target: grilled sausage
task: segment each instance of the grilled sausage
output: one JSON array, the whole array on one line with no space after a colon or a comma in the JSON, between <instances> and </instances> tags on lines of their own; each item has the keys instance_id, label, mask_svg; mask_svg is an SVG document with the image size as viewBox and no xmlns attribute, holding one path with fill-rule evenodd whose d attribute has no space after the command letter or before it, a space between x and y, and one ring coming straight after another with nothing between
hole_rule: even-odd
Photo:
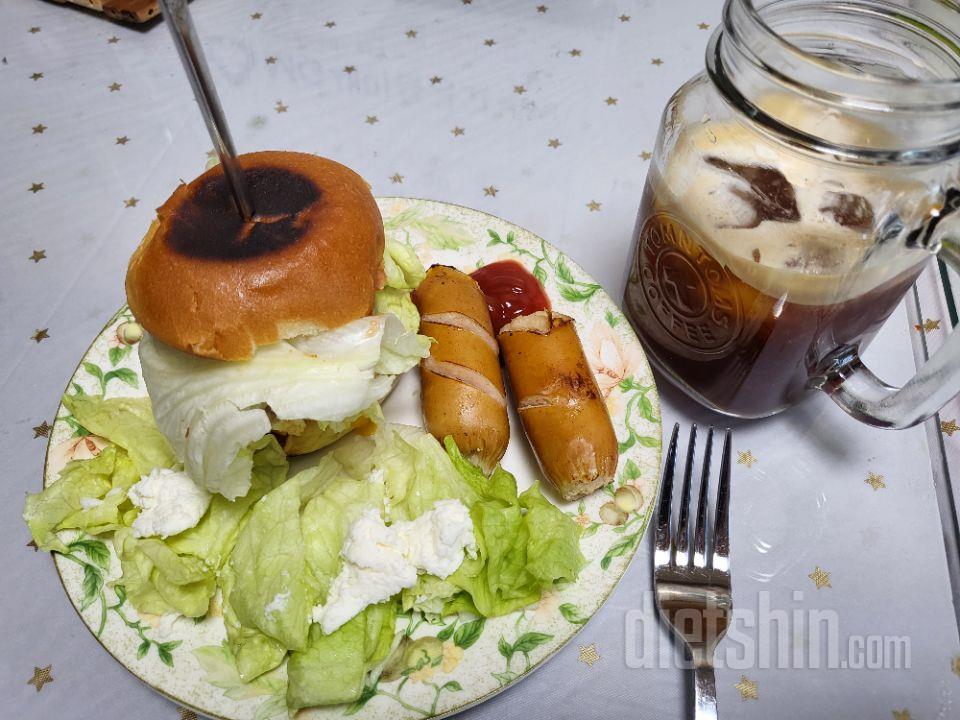
<instances>
[{"instance_id":1,"label":"grilled sausage","mask_svg":"<svg viewBox=\"0 0 960 720\"><path fill-rule=\"evenodd\" d=\"M522 424L544 474L566 502L588 494L613 480L618 460L618 445L607 408L585 356L572 318L548 309L514 319L500 330L498 338Z\"/></svg>"},{"instance_id":2,"label":"grilled sausage","mask_svg":"<svg viewBox=\"0 0 960 720\"><path fill-rule=\"evenodd\" d=\"M509 440L509 425L504 387L498 356L498 349L484 296L475 281L470 276L450 267L434 264L412 296L421 314L420 333L435 339L430 356L421 361L421 399L424 418L428 431L441 441L449 434L467 458L489 473L503 456Z\"/></svg>"}]
</instances>

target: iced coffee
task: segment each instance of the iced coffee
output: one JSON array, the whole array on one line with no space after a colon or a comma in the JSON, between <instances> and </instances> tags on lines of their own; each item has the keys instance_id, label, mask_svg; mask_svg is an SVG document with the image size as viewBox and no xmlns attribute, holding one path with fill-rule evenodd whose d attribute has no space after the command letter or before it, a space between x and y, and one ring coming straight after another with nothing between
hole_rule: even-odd
<instances>
[{"instance_id":1,"label":"iced coffee","mask_svg":"<svg viewBox=\"0 0 960 720\"><path fill-rule=\"evenodd\" d=\"M920 214L927 192L892 180L890 174L857 168L824 170L801 153L770 141L735 118L718 121L705 120L683 128L668 154L651 167L634 234L634 253L624 305L652 362L699 401L729 414L751 418L772 414L797 401L817 382L818 368L833 354L864 345L894 309L921 268L901 247L888 255L878 237L886 224L900 220L883 215L884 208L904 205L891 199L914 196ZM849 128L862 137L864 127Z\"/></svg>"}]
</instances>

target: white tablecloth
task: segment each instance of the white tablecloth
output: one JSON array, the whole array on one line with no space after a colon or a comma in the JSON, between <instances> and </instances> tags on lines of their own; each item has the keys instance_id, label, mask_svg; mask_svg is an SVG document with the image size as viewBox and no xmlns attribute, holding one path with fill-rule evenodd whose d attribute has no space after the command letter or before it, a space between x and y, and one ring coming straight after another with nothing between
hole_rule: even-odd
<instances>
[{"instance_id":1,"label":"white tablecloth","mask_svg":"<svg viewBox=\"0 0 960 720\"><path fill-rule=\"evenodd\" d=\"M630 234L663 104L677 86L702 68L704 45L720 14L717 0L575 0L376 2L281 0L197 0L192 8L239 150L280 148L322 153L352 166L380 193L435 198L483 209L529 228L574 256L616 298L622 291ZM5 0L0 10L0 189L5 233L0 248L0 452L0 533L6 558L0 599L0 718L190 718L142 684L104 653L72 611L48 557L26 546L29 536L20 519L24 492L39 489L44 450L43 422L52 422L59 396L81 353L122 300L125 264L154 213L180 178L190 179L204 169L210 145L165 28L132 29L54 2ZM789 619L815 609L834 611L841 659L856 663L847 649L850 636L907 637L909 667L872 669L779 667L762 659L769 622L735 627L742 645L757 645L740 666L718 670L720 713L723 718L960 718L960 651L931 469L931 452L960 440L948 423L943 434L923 428L894 433L865 428L822 398L818 398L762 424L735 424L738 456L733 497L733 556L735 607L759 612L763 602L784 613L783 644L791 652L811 646L810 631ZM618 590L577 639L531 678L465 715L488 718L682 718L688 710L687 677L668 662L672 649L652 613L648 537ZM867 355L884 377L901 382L912 374L911 321L901 308ZM712 417L662 386L665 423ZM49 666L53 682L28 684L36 669ZM950 322L934 302L929 311L945 333ZM580 646L594 646L600 661L582 662ZM665 661L637 668L643 650Z\"/></svg>"}]
</instances>

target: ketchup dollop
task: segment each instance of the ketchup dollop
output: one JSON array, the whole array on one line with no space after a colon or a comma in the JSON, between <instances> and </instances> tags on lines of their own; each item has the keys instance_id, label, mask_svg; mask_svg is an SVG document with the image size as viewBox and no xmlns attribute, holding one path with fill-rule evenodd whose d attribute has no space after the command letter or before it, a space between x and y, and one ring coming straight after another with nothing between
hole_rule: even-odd
<instances>
[{"instance_id":1,"label":"ketchup dollop","mask_svg":"<svg viewBox=\"0 0 960 720\"><path fill-rule=\"evenodd\" d=\"M538 280L518 262L513 260L493 262L471 273L471 277L477 282L485 296L495 334L514 318L550 308L550 302Z\"/></svg>"}]
</instances>

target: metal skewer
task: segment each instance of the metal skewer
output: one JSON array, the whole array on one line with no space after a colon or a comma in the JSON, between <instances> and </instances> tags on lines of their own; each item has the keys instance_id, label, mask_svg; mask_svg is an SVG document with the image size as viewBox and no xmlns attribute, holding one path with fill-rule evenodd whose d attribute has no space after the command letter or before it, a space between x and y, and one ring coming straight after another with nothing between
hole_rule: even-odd
<instances>
[{"instance_id":1,"label":"metal skewer","mask_svg":"<svg viewBox=\"0 0 960 720\"><path fill-rule=\"evenodd\" d=\"M202 51L188 7L187 0L159 0L164 18L169 29L221 164L240 215L247 221L254 219L254 209L245 179L236 157L236 153L219 99Z\"/></svg>"}]
</instances>

